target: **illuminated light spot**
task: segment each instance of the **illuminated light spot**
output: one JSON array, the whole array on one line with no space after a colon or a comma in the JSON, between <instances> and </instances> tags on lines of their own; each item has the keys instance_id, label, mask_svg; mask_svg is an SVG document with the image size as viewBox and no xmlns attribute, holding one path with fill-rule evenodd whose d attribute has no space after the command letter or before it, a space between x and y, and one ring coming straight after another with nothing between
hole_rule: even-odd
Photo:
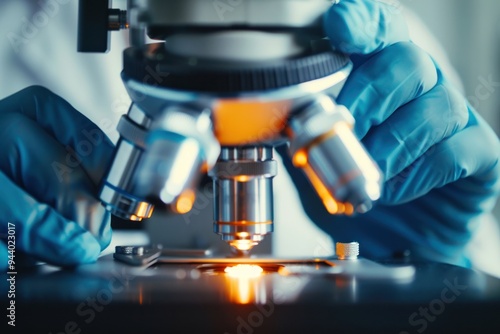
<instances>
[{"instance_id":1,"label":"illuminated light spot","mask_svg":"<svg viewBox=\"0 0 500 334\"><path fill-rule=\"evenodd\" d=\"M187 274L185 270L180 269L175 272L175 275L178 280L179 279L185 279L187 276Z\"/></svg>"},{"instance_id":2,"label":"illuminated light spot","mask_svg":"<svg viewBox=\"0 0 500 334\"><path fill-rule=\"evenodd\" d=\"M152 214L152 210L151 209L150 204L149 204L145 202L140 202L136 210L135 214L130 215L129 220L134 221L140 221L144 218L150 218Z\"/></svg>"},{"instance_id":3,"label":"illuminated light spot","mask_svg":"<svg viewBox=\"0 0 500 334\"><path fill-rule=\"evenodd\" d=\"M354 212L354 208L352 204L350 203L344 203L345 207L345 210L344 214L349 216L353 214Z\"/></svg>"},{"instance_id":4,"label":"illuminated light spot","mask_svg":"<svg viewBox=\"0 0 500 334\"><path fill-rule=\"evenodd\" d=\"M345 213L345 205L343 203L339 202L337 202L338 208L337 212L338 214L342 214Z\"/></svg>"},{"instance_id":5,"label":"illuminated light spot","mask_svg":"<svg viewBox=\"0 0 500 334\"><path fill-rule=\"evenodd\" d=\"M282 276L288 276L290 275L290 271L284 267L280 267L278 270L278 273Z\"/></svg>"},{"instance_id":6,"label":"illuminated light spot","mask_svg":"<svg viewBox=\"0 0 500 334\"><path fill-rule=\"evenodd\" d=\"M183 214L188 213L192 208L194 204L195 198L195 194L192 190L188 190L186 191L180 195L175 204L175 206L174 210L176 213Z\"/></svg>"},{"instance_id":7,"label":"illuminated light spot","mask_svg":"<svg viewBox=\"0 0 500 334\"><path fill-rule=\"evenodd\" d=\"M212 118L214 126L214 133L219 142L222 146L235 146L265 141L276 138L280 135L285 128L291 106L290 101L264 101L256 99L250 99L231 98L227 99L217 99L213 106Z\"/></svg>"},{"instance_id":8,"label":"illuminated light spot","mask_svg":"<svg viewBox=\"0 0 500 334\"><path fill-rule=\"evenodd\" d=\"M338 212L338 203L331 197L323 197L322 200L325 207L330 214L337 214Z\"/></svg>"},{"instance_id":9,"label":"illuminated light spot","mask_svg":"<svg viewBox=\"0 0 500 334\"><path fill-rule=\"evenodd\" d=\"M251 248L257 243L251 240L236 240L231 242L230 241L230 245L234 247L238 250L243 251L247 251L251 249Z\"/></svg>"},{"instance_id":10,"label":"illuminated light spot","mask_svg":"<svg viewBox=\"0 0 500 334\"><path fill-rule=\"evenodd\" d=\"M263 269L260 266L256 265L242 264L238 264L238 265L230 267L226 267L224 271L227 275L231 277L242 278L253 278L258 277L263 273Z\"/></svg>"},{"instance_id":11,"label":"illuminated light spot","mask_svg":"<svg viewBox=\"0 0 500 334\"><path fill-rule=\"evenodd\" d=\"M301 167L307 166L306 165L308 161L307 154L305 151L301 150L297 152L296 153L293 157L293 165L300 168Z\"/></svg>"},{"instance_id":12,"label":"illuminated light spot","mask_svg":"<svg viewBox=\"0 0 500 334\"><path fill-rule=\"evenodd\" d=\"M251 178L250 176L244 175L239 175L235 177L235 180L239 182L248 182Z\"/></svg>"}]
</instances>

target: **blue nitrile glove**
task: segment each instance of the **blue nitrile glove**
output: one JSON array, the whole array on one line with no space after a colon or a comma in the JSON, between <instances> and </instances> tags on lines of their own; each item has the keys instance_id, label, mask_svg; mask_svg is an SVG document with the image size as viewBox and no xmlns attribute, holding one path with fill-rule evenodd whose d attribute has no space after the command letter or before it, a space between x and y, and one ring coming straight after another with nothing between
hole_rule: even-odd
<instances>
[{"instance_id":1,"label":"blue nitrile glove","mask_svg":"<svg viewBox=\"0 0 500 334\"><path fill-rule=\"evenodd\" d=\"M111 237L109 216L97 199L98 185L112 156L113 146L99 128L62 99L42 87L30 87L0 101L0 142L2 146L0 150L0 233L2 237L0 244L0 268L4 269L7 265L7 253L8 235L15 235L15 254L26 253L49 263L64 266L80 264L95 261L102 250L109 244Z\"/></svg>"},{"instance_id":2,"label":"blue nitrile glove","mask_svg":"<svg viewBox=\"0 0 500 334\"><path fill-rule=\"evenodd\" d=\"M482 216L492 210L500 187L499 139L486 123L470 106L465 99L447 80L429 55L410 41L407 28L399 9L381 1L369 0L342 0L324 15L324 28L334 48L350 55L355 66L336 102L349 108L356 120L355 132L379 166L385 178L384 190L381 198L369 213L352 217L330 216L301 172L294 168L286 154L281 150L286 165L300 193L305 210L312 220L337 241L346 242L356 240L360 242L361 255L371 258L388 258L407 249L416 258L468 265L464 249Z\"/></svg>"}]
</instances>

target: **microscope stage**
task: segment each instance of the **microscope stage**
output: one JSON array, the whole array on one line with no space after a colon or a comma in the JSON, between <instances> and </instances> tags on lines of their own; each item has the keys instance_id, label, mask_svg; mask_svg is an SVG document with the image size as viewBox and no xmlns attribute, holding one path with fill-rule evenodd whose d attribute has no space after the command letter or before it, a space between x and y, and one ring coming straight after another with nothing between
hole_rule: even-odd
<instances>
[{"instance_id":1,"label":"microscope stage","mask_svg":"<svg viewBox=\"0 0 500 334\"><path fill-rule=\"evenodd\" d=\"M21 323L27 328L59 334L71 322L71 328L79 328L84 332L153 332L160 328L165 332L200 333L270 333L347 332L366 333L378 332L417 333L426 324L426 333L457 332L478 329L499 333L498 311L500 304L500 280L473 270L440 263L418 263L394 265L383 264L360 258L356 260L253 258L226 258L187 252L188 256L150 256L152 260L148 264L134 266L115 259L110 255L102 257L95 263L68 270L45 266L19 274L16 283L16 310L21 321L28 314L31 320Z\"/></svg>"}]
</instances>

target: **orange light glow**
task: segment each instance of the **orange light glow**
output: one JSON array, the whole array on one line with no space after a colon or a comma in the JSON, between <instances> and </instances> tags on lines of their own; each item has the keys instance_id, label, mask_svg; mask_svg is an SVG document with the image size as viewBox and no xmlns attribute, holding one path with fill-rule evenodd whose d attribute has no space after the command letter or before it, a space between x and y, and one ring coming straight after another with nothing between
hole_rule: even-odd
<instances>
[{"instance_id":1,"label":"orange light glow","mask_svg":"<svg viewBox=\"0 0 500 334\"><path fill-rule=\"evenodd\" d=\"M350 203L343 203L336 200L317 175L309 165L305 165L303 169L316 191L320 197L325 207L330 214L337 214L352 215L354 212L354 206Z\"/></svg>"},{"instance_id":2,"label":"orange light glow","mask_svg":"<svg viewBox=\"0 0 500 334\"><path fill-rule=\"evenodd\" d=\"M227 275L231 277L242 278L252 278L259 277L263 272L263 268L257 265L241 264L237 264L239 265L226 267L224 271Z\"/></svg>"},{"instance_id":3,"label":"orange light glow","mask_svg":"<svg viewBox=\"0 0 500 334\"><path fill-rule=\"evenodd\" d=\"M152 214L152 211L149 204L145 202L141 202L140 204L139 202L139 206L137 209L138 216L141 217L150 218Z\"/></svg>"},{"instance_id":4,"label":"orange light glow","mask_svg":"<svg viewBox=\"0 0 500 334\"><path fill-rule=\"evenodd\" d=\"M251 177L246 175L239 175L234 177L236 181L241 182L247 182L252 179L251 178Z\"/></svg>"},{"instance_id":5,"label":"orange light glow","mask_svg":"<svg viewBox=\"0 0 500 334\"><path fill-rule=\"evenodd\" d=\"M281 101L277 102L269 102L253 100L249 101L238 99L225 99L217 101L213 108L214 131L217 138L221 145L239 145L265 141L278 137L285 127L290 107L290 103Z\"/></svg>"},{"instance_id":6,"label":"orange light glow","mask_svg":"<svg viewBox=\"0 0 500 334\"><path fill-rule=\"evenodd\" d=\"M344 214L349 216L353 214L354 212L354 208L352 204L350 203L344 203L345 209Z\"/></svg>"},{"instance_id":7,"label":"orange light glow","mask_svg":"<svg viewBox=\"0 0 500 334\"><path fill-rule=\"evenodd\" d=\"M297 151L293 157L293 164L297 167L302 168L321 199L325 207L330 214L339 214L352 215L354 212L354 206L350 203L344 203L337 201L332 193L325 185L313 169L309 164L308 159L309 150L330 138L341 134L345 136L344 131L339 131L339 129L349 129L349 124L345 122L338 122L334 128L320 136L307 145L304 149ZM344 183L355 177L360 173L356 170L343 176L340 180L340 182Z\"/></svg>"},{"instance_id":8,"label":"orange light glow","mask_svg":"<svg viewBox=\"0 0 500 334\"><path fill-rule=\"evenodd\" d=\"M177 199L174 206L174 210L176 213L183 214L188 213L192 208L194 204L195 200L195 195L194 191L190 190L186 190L188 191L183 192Z\"/></svg>"},{"instance_id":9,"label":"orange light glow","mask_svg":"<svg viewBox=\"0 0 500 334\"><path fill-rule=\"evenodd\" d=\"M143 305L143 289L141 284L139 287L139 304L142 305Z\"/></svg>"},{"instance_id":10,"label":"orange light glow","mask_svg":"<svg viewBox=\"0 0 500 334\"><path fill-rule=\"evenodd\" d=\"M303 150L298 150L293 157L293 163L295 167L299 167L300 168L306 166L307 162L308 162L307 153Z\"/></svg>"},{"instance_id":11,"label":"orange light glow","mask_svg":"<svg viewBox=\"0 0 500 334\"><path fill-rule=\"evenodd\" d=\"M247 240L235 240L230 242L229 244L237 249L237 250L242 251L247 251L254 247L253 246L257 244L257 243L251 240L245 239Z\"/></svg>"},{"instance_id":12,"label":"orange light glow","mask_svg":"<svg viewBox=\"0 0 500 334\"><path fill-rule=\"evenodd\" d=\"M238 265L225 267L225 271L228 287L228 294L230 301L240 304L247 304L259 301L262 297L261 289L264 287L260 283L260 279L263 274L263 270L259 265L239 264Z\"/></svg>"},{"instance_id":13,"label":"orange light glow","mask_svg":"<svg viewBox=\"0 0 500 334\"><path fill-rule=\"evenodd\" d=\"M334 199L332 195L314 171L309 165L305 165L303 169L316 191L322 200L325 207L330 214L339 214L339 207L338 202Z\"/></svg>"}]
</instances>

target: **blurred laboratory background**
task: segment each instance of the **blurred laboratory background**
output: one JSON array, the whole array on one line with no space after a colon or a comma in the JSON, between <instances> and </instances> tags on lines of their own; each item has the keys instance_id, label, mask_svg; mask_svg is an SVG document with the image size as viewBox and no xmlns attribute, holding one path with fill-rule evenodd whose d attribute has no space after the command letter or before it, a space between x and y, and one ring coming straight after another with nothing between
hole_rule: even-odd
<instances>
[{"instance_id":1,"label":"blurred laboratory background","mask_svg":"<svg viewBox=\"0 0 500 334\"><path fill-rule=\"evenodd\" d=\"M402 4L416 14L426 25L444 49L451 64L459 75L465 94L469 101L488 122L499 136L500 134L500 0L478 0L474 1L464 0L401 0ZM495 217L500 221L500 204L496 204Z\"/></svg>"}]
</instances>

